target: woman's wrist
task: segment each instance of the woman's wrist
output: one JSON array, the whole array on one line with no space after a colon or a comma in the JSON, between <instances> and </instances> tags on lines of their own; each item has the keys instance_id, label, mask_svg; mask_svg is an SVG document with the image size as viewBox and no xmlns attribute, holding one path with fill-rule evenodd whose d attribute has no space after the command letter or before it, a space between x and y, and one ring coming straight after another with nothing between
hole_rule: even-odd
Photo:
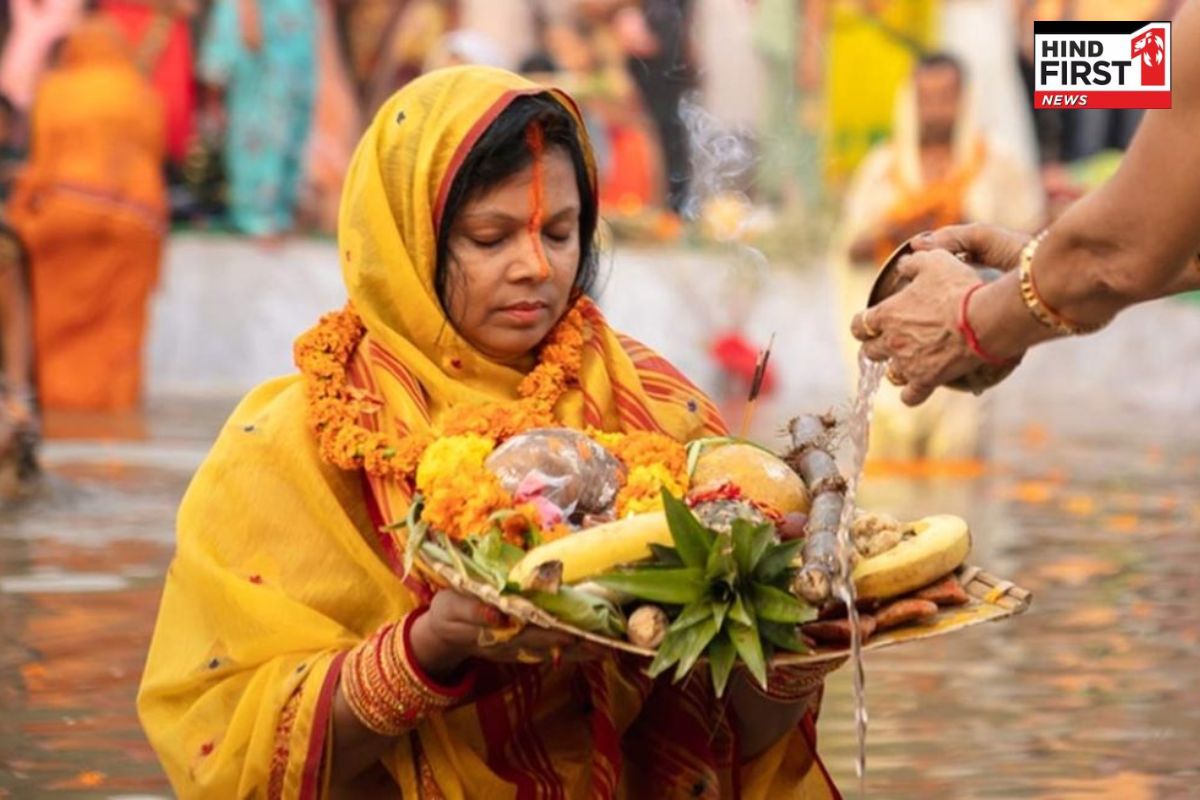
<instances>
[{"instance_id":1,"label":"woman's wrist","mask_svg":"<svg viewBox=\"0 0 1200 800\"><path fill-rule=\"evenodd\" d=\"M979 289L973 297L970 310L972 326L978 337L980 345L990 354L998 358L1007 359L1018 357L1034 344L1054 338L1053 333L1039 324L1029 313L1021 297L1018 273L1013 271Z\"/></svg>"},{"instance_id":2,"label":"woman's wrist","mask_svg":"<svg viewBox=\"0 0 1200 800\"><path fill-rule=\"evenodd\" d=\"M341 691L347 705L364 727L380 736L398 736L431 715L459 704L471 692L473 681L470 674L452 686L432 675L416 659L412 643L412 633L416 623L424 616L423 611L416 611L397 623L386 625L375 634L350 652L343 665Z\"/></svg>"}]
</instances>

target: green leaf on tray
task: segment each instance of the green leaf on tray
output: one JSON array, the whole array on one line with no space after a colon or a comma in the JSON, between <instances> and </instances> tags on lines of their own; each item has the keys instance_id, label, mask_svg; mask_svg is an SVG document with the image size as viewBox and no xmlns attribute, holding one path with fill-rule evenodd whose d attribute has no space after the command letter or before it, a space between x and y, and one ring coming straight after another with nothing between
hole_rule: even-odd
<instances>
[{"instance_id":1,"label":"green leaf on tray","mask_svg":"<svg viewBox=\"0 0 1200 800\"><path fill-rule=\"evenodd\" d=\"M722 697L736 659L737 651L727 632L723 630L709 643L707 655L709 659L711 676L716 697Z\"/></svg>"},{"instance_id":2,"label":"green leaf on tray","mask_svg":"<svg viewBox=\"0 0 1200 800\"><path fill-rule=\"evenodd\" d=\"M652 679L668 669L677 662L687 643L684 631L668 632L668 633L660 645L653 660L647 668L647 673Z\"/></svg>"},{"instance_id":3,"label":"green leaf on tray","mask_svg":"<svg viewBox=\"0 0 1200 800\"><path fill-rule=\"evenodd\" d=\"M739 594L734 599L729 612L729 618L732 623L738 624L744 626L753 626L754 622L752 612L747 608L747 604L745 598Z\"/></svg>"},{"instance_id":4,"label":"green leaf on tray","mask_svg":"<svg viewBox=\"0 0 1200 800\"><path fill-rule=\"evenodd\" d=\"M775 538L775 527L769 523L756 524L748 520L738 519L731 524L731 534L733 545L733 552L739 574L743 576L750 576Z\"/></svg>"},{"instance_id":5,"label":"green leaf on tray","mask_svg":"<svg viewBox=\"0 0 1200 800\"><path fill-rule=\"evenodd\" d=\"M684 502L663 489L662 494L665 514L676 551L686 567L702 567L706 565L715 535L703 526Z\"/></svg>"},{"instance_id":6,"label":"green leaf on tray","mask_svg":"<svg viewBox=\"0 0 1200 800\"><path fill-rule=\"evenodd\" d=\"M416 495L411 502L406 520L403 524L407 529L403 562L403 567L405 574L411 574L413 567L413 563L423 543L426 539L429 525L420 519L424 503L422 495Z\"/></svg>"},{"instance_id":7,"label":"green leaf on tray","mask_svg":"<svg viewBox=\"0 0 1200 800\"><path fill-rule=\"evenodd\" d=\"M731 623L726 628L739 656L760 686L765 687L767 682L766 673L766 662L759 634L755 627Z\"/></svg>"},{"instance_id":8,"label":"green leaf on tray","mask_svg":"<svg viewBox=\"0 0 1200 800\"><path fill-rule=\"evenodd\" d=\"M817 610L789 593L767 585L756 583L751 586L751 596L758 619L771 622L796 624L813 620L817 615Z\"/></svg>"},{"instance_id":9,"label":"green leaf on tray","mask_svg":"<svg viewBox=\"0 0 1200 800\"><path fill-rule=\"evenodd\" d=\"M706 584L703 578L703 569L688 567L680 568L623 569L609 572L594 578L593 582L610 589L652 602L680 605L687 605L698 600L704 595Z\"/></svg>"},{"instance_id":10,"label":"green leaf on tray","mask_svg":"<svg viewBox=\"0 0 1200 800\"><path fill-rule=\"evenodd\" d=\"M685 607L672 622L669 628L670 631L678 631L691 626L706 619L714 619L712 607L707 598L702 598Z\"/></svg>"},{"instance_id":11,"label":"green leaf on tray","mask_svg":"<svg viewBox=\"0 0 1200 800\"><path fill-rule=\"evenodd\" d=\"M653 557L652 564L656 566L681 567L685 566L676 549L655 543L649 545Z\"/></svg>"},{"instance_id":12,"label":"green leaf on tray","mask_svg":"<svg viewBox=\"0 0 1200 800\"><path fill-rule=\"evenodd\" d=\"M502 590L513 567L524 557L524 551L506 542L498 529L493 529L481 537L472 537L469 541L470 551L468 557L483 571L493 577L489 582Z\"/></svg>"},{"instance_id":13,"label":"green leaf on tray","mask_svg":"<svg viewBox=\"0 0 1200 800\"><path fill-rule=\"evenodd\" d=\"M798 539L782 543L770 545L759 561L754 571L754 578L758 581L763 583L772 584L785 574L800 553L803 547L803 540Z\"/></svg>"},{"instance_id":14,"label":"green leaf on tray","mask_svg":"<svg viewBox=\"0 0 1200 800\"><path fill-rule=\"evenodd\" d=\"M759 633L762 639L769 642L777 648L796 653L811 653L811 648L800 636L795 625L783 623L777 623L760 620L758 624Z\"/></svg>"},{"instance_id":15,"label":"green leaf on tray","mask_svg":"<svg viewBox=\"0 0 1200 800\"><path fill-rule=\"evenodd\" d=\"M718 627L713 619L711 617L680 632L685 640L685 645L680 654L675 673L675 681L681 680L688 673L719 631Z\"/></svg>"},{"instance_id":16,"label":"green leaf on tray","mask_svg":"<svg viewBox=\"0 0 1200 800\"><path fill-rule=\"evenodd\" d=\"M587 631L614 637L622 636L625 631L625 619L621 611L603 598L563 585L557 593L534 591L525 595L529 600L564 622Z\"/></svg>"}]
</instances>

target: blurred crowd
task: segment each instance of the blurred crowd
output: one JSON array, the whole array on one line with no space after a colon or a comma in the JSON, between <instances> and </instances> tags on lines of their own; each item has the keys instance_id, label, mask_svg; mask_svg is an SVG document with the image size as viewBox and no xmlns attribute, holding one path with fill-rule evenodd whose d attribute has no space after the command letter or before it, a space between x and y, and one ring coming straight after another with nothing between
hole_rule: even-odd
<instances>
[{"instance_id":1,"label":"blurred crowd","mask_svg":"<svg viewBox=\"0 0 1200 800\"><path fill-rule=\"evenodd\" d=\"M9 0L0 11L0 325L4 401L0 413L0 459L10 479L31 470L39 407L122 410L139 403L146 311L171 226L203 227L253 237L268 247L290 234L334 232L341 185L354 147L374 112L393 91L427 70L464 63L495 65L564 87L579 100L597 154L602 212L617 235L670 242L697 230L710 241L751 241L762 232L841 207L829 247L848 310L864 296L863 283L885 255L915 232L963 220L986 220L1032 231L1113 171L1139 120L1137 111L1032 110L1032 24L1035 19L1167 19L1178 0L408 0ZM975 452L969 411L949 437L908 416L898 439L920 442L920 454L954 457ZM953 417L947 409L929 406L930 420Z\"/></svg>"}]
</instances>

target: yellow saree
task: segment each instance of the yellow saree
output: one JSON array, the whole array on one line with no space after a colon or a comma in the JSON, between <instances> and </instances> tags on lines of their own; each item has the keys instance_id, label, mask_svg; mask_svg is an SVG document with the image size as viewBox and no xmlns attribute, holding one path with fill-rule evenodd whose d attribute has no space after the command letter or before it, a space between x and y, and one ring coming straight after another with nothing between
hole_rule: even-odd
<instances>
[{"instance_id":1,"label":"yellow saree","mask_svg":"<svg viewBox=\"0 0 1200 800\"><path fill-rule=\"evenodd\" d=\"M380 628L417 607L428 589L399 569L388 523L404 518L409 487L327 465L307 424L308 404L300 377L267 382L242 400L192 484L179 511L177 554L170 569L139 700L140 718L180 797L323 797L330 749L330 711L344 654ZM428 719L398 740L385 765L402 797L492 798L729 796L826 798L837 796L814 755L812 719L751 763L738 766L733 726L700 680L685 691L646 679L639 664L613 657L571 668L480 664L473 692L461 706ZM440 71L413 82L384 105L358 148L348 175L339 222L339 249L348 293L368 332L353 357L348 375L375 411L363 414L361 426L392 436L431 429L455 405L514 398L522 373L488 360L453 331L433 289L436 234L449 184L476 140L514 97L546 90L503 71L466 66ZM681 440L724 429L711 403L657 354L608 328L597 308L584 299L585 343L580 383L561 398L554 413L565 426L595 425L608 430L657 430ZM554 97L577 116L571 100L557 92Z\"/></svg>"}]
</instances>

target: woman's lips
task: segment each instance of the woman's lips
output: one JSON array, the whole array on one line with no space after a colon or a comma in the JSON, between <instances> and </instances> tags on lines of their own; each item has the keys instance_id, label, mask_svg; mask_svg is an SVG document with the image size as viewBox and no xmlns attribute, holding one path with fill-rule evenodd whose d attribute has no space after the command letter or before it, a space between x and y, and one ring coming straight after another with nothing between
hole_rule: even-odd
<instances>
[{"instance_id":1,"label":"woman's lips","mask_svg":"<svg viewBox=\"0 0 1200 800\"><path fill-rule=\"evenodd\" d=\"M548 310L548 305L538 302L524 302L512 304L501 309L501 313L514 322L521 325L531 325L540 322Z\"/></svg>"}]
</instances>

